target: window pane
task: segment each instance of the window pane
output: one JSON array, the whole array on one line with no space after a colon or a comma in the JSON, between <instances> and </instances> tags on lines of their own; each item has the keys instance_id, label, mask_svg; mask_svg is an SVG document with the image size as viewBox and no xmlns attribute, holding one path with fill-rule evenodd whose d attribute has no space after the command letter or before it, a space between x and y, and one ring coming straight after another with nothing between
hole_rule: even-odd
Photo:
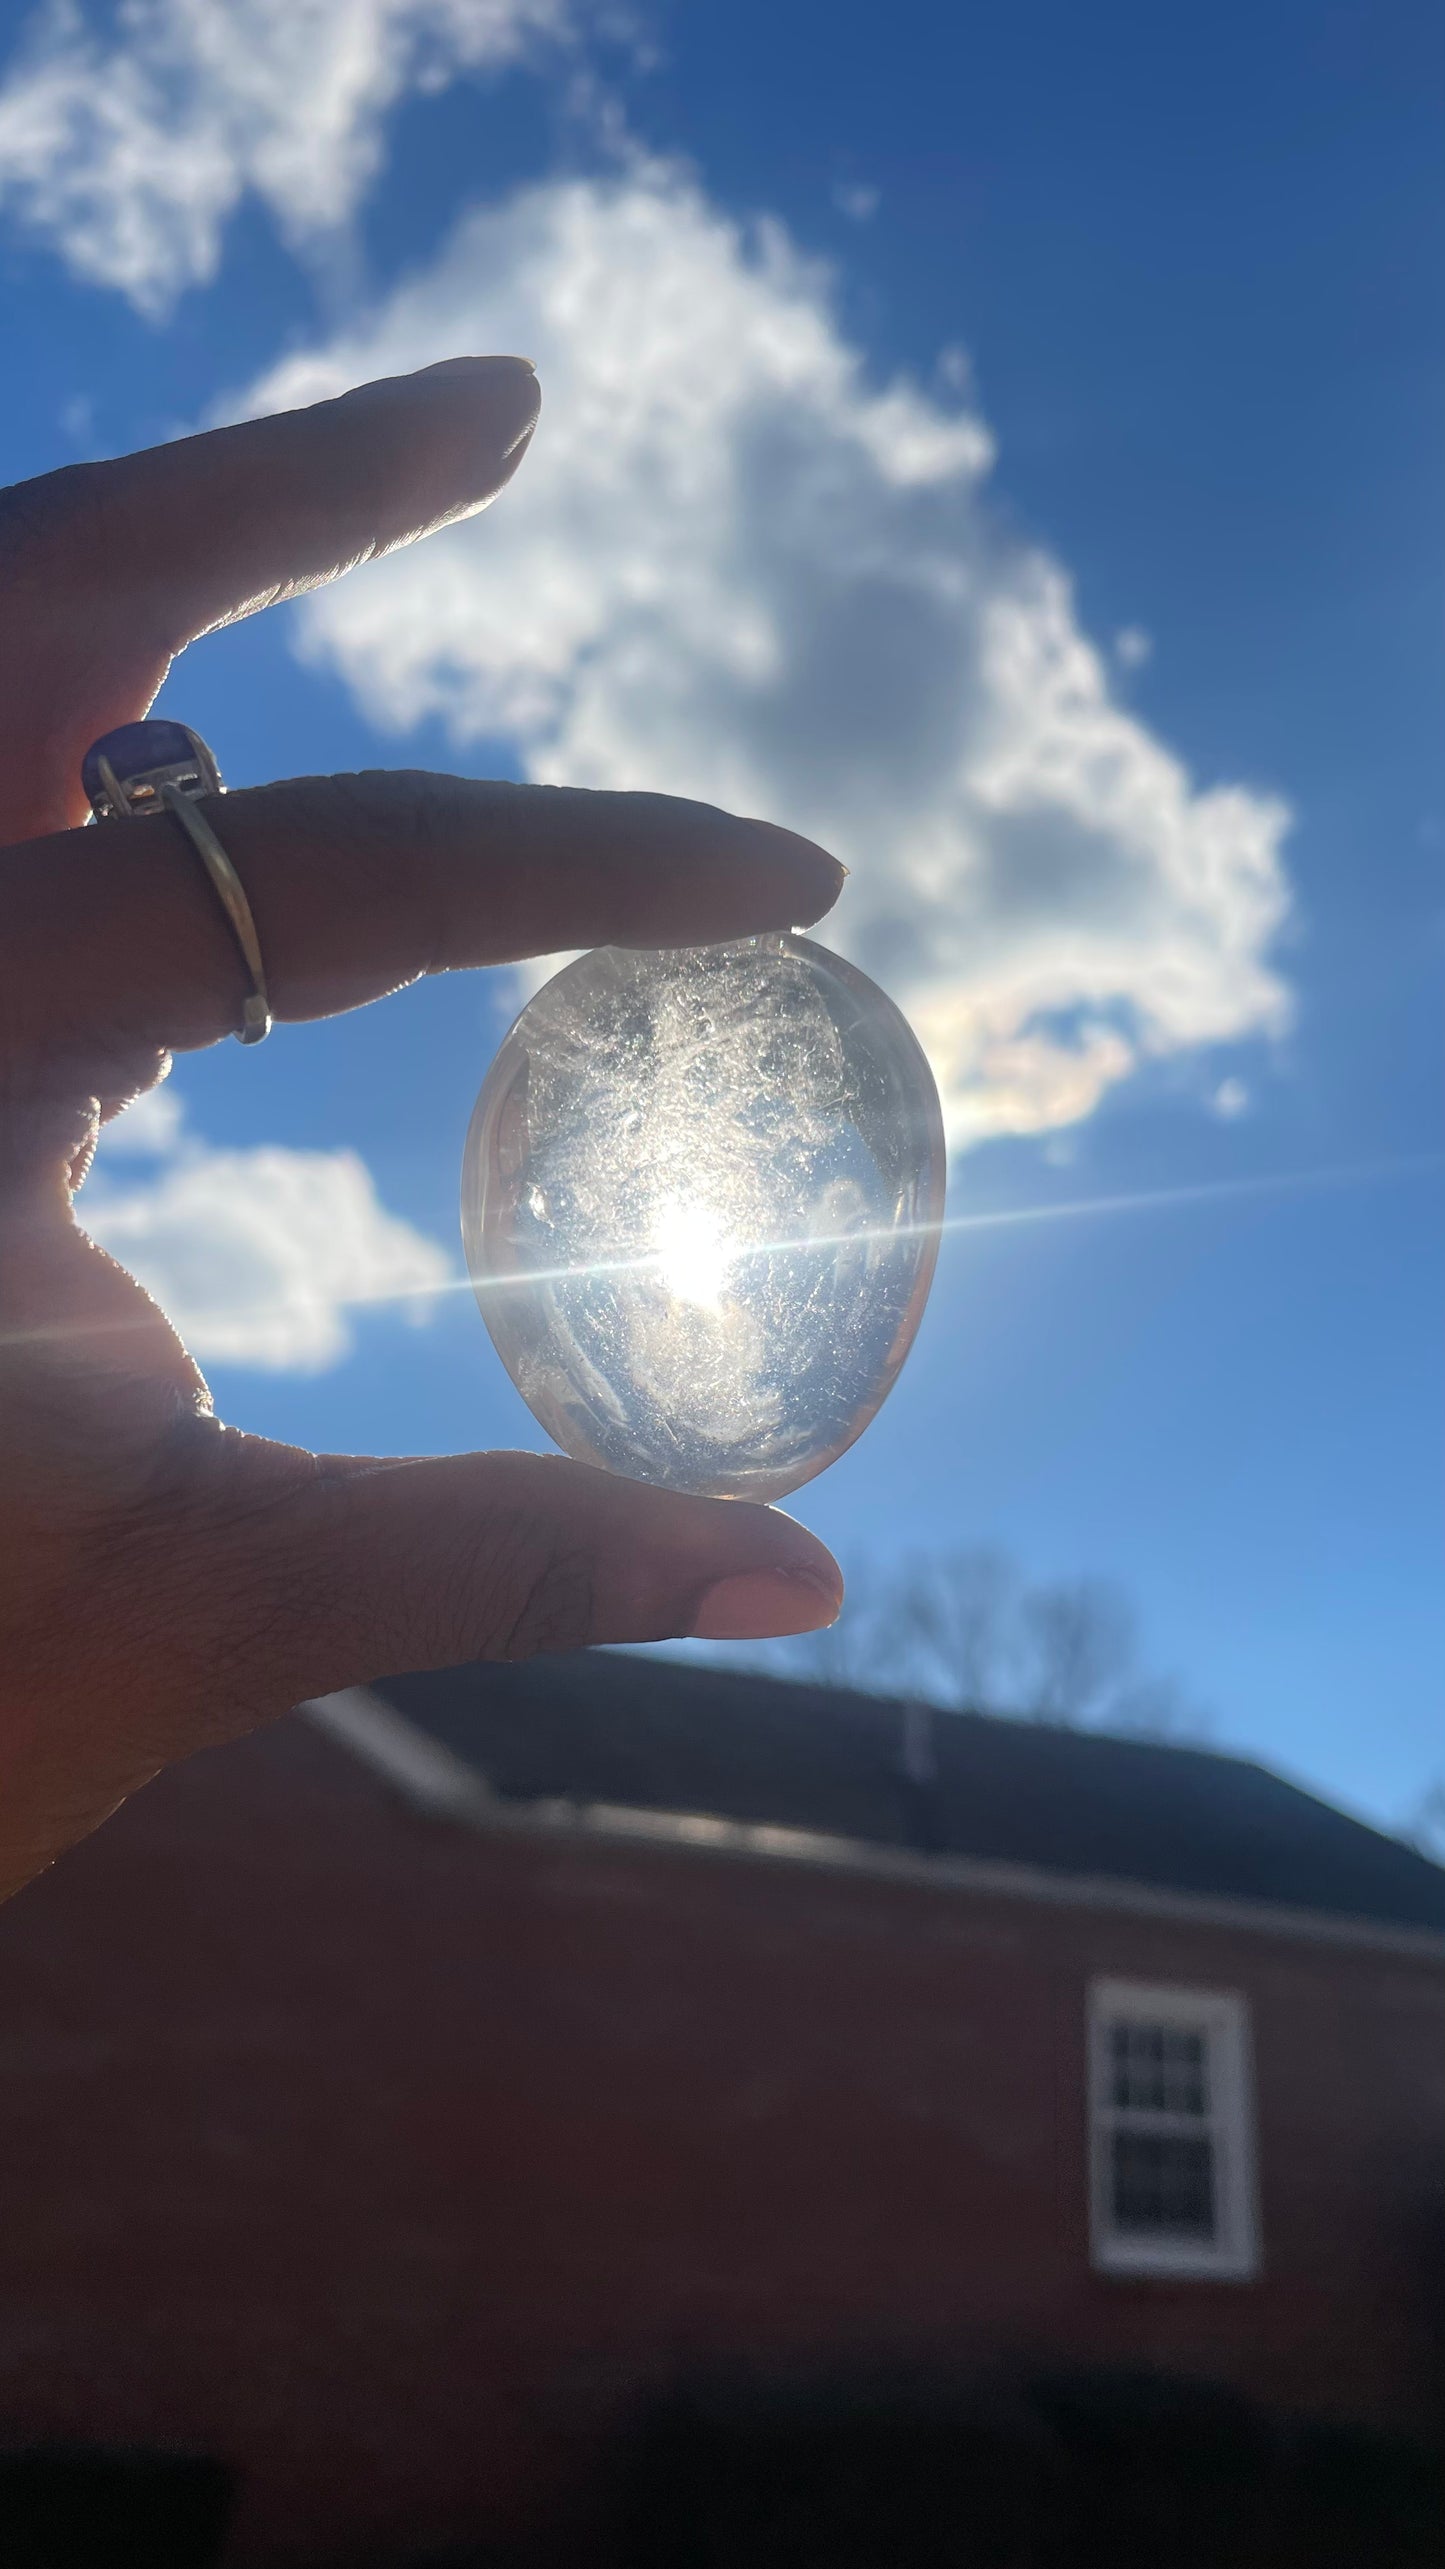
<instances>
[{"instance_id":1,"label":"window pane","mask_svg":"<svg viewBox=\"0 0 1445 2569\"><path fill-rule=\"evenodd\" d=\"M1208 2244L1216 2237L1214 2148L1209 2138L1125 2130L1111 2134L1111 2212L1116 2233Z\"/></svg>"},{"instance_id":2,"label":"window pane","mask_svg":"<svg viewBox=\"0 0 1445 2569\"><path fill-rule=\"evenodd\" d=\"M1117 2020L1109 2030L1110 2094L1112 2105L1120 2111L1163 2112L1204 2117L1209 2109L1207 2069L1207 2036L1203 2030Z\"/></svg>"}]
</instances>

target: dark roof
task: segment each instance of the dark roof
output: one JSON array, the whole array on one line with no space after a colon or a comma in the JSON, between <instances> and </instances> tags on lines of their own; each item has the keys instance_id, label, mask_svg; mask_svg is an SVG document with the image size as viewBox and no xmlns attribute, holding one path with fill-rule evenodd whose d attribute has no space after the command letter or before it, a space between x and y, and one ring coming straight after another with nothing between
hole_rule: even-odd
<instances>
[{"instance_id":1,"label":"dark roof","mask_svg":"<svg viewBox=\"0 0 1445 2569\"><path fill-rule=\"evenodd\" d=\"M1253 1763L1233 1756L973 1713L936 1711L908 1757L908 1708L895 1701L609 1650L391 1679L374 1689L480 1772L500 1797L601 1803L770 1823L867 1842L1343 1915L1400 1926L1445 1932L1445 1868ZM923 1744L932 1777L909 1778Z\"/></svg>"}]
</instances>

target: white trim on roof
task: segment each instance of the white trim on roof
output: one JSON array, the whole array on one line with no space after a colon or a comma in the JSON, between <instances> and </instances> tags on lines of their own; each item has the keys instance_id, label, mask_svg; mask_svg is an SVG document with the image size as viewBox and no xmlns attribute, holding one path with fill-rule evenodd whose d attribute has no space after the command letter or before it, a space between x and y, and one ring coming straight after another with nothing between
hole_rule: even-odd
<instances>
[{"instance_id":1,"label":"white trim on roof","mask_svg":"<svg viewBox=\"0 0 1445 2569\"><path fill-rule=\"evenodd\" d=\"M368 1689L358 1687L301 1704L296 1709L388 1782L418 1811L488 1832L591 1841L790 1865L925 1888L1107 1912L1119 1912L1445 1962L1445 1934L1275 1903L1169 1890L1115 1877L1071 1875L1019 1863L915 1850L773 1824L741 1822L717 1816L556 1799L518 1803L496 1795L472 1767Z\"/></svg>"},{"instance_id":2,"label":"white trim on roof","mask_svg":"<svg viewBox=\"0 0 1445 2569\"><path fill-rule=\"evenodd\" d=\"M296 1709L396 1788L413 1807L434 1817L474 1820L491 1809L494 1798L484 1780L468 1763L367 1688L354 1687L303 1703Z\"/></svg>"}]
</instances>

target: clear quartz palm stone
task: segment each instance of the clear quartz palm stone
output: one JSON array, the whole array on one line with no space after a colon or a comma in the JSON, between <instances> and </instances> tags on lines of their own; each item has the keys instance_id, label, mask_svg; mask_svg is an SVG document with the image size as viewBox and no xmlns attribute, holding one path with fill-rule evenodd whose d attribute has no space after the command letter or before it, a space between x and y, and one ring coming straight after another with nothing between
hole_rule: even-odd
<instances>
[{"instance_id":1,"label":"clear quartz palm stone","mask_svg":"<svg viewBox=\"0 0 1445 2569\"><path fill-rule=\"evenodd\" d=\"M862 1433L892 1386L915 1337L933 1275L945 1180L944 1134L935 1082L915 1037L893 1002L851 965L797 934L773 934L713 947L659 952L601 948L566 966L522 1011L492 1064L472 1118L463 1165L463 1235L473 1285L497 1351L533 1415L568 1455L628 1476L692 1493L774 1500L823 1471Z\"/></svg>"}]
</instances>

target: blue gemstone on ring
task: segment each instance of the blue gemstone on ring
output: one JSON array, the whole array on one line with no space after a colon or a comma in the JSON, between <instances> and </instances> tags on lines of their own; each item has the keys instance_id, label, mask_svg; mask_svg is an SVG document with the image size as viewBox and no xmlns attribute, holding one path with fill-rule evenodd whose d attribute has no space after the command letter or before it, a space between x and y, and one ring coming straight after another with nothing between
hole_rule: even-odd
<instances>
[{"instance_id":1,"label":"blue gemstone on ring","mask_svg":"<svg viewBox=\"0 0 1445 2569\"><path fill-rule=\"evenodd\" d=\"M93 812L100 816L160 808L160 787L167 782L192 795L219 790L221 782L214 758L200 737L183 725L167 719L150 719L122 725L93 742L81 764L81 781Z\"/></svg>"}]
</instances>

